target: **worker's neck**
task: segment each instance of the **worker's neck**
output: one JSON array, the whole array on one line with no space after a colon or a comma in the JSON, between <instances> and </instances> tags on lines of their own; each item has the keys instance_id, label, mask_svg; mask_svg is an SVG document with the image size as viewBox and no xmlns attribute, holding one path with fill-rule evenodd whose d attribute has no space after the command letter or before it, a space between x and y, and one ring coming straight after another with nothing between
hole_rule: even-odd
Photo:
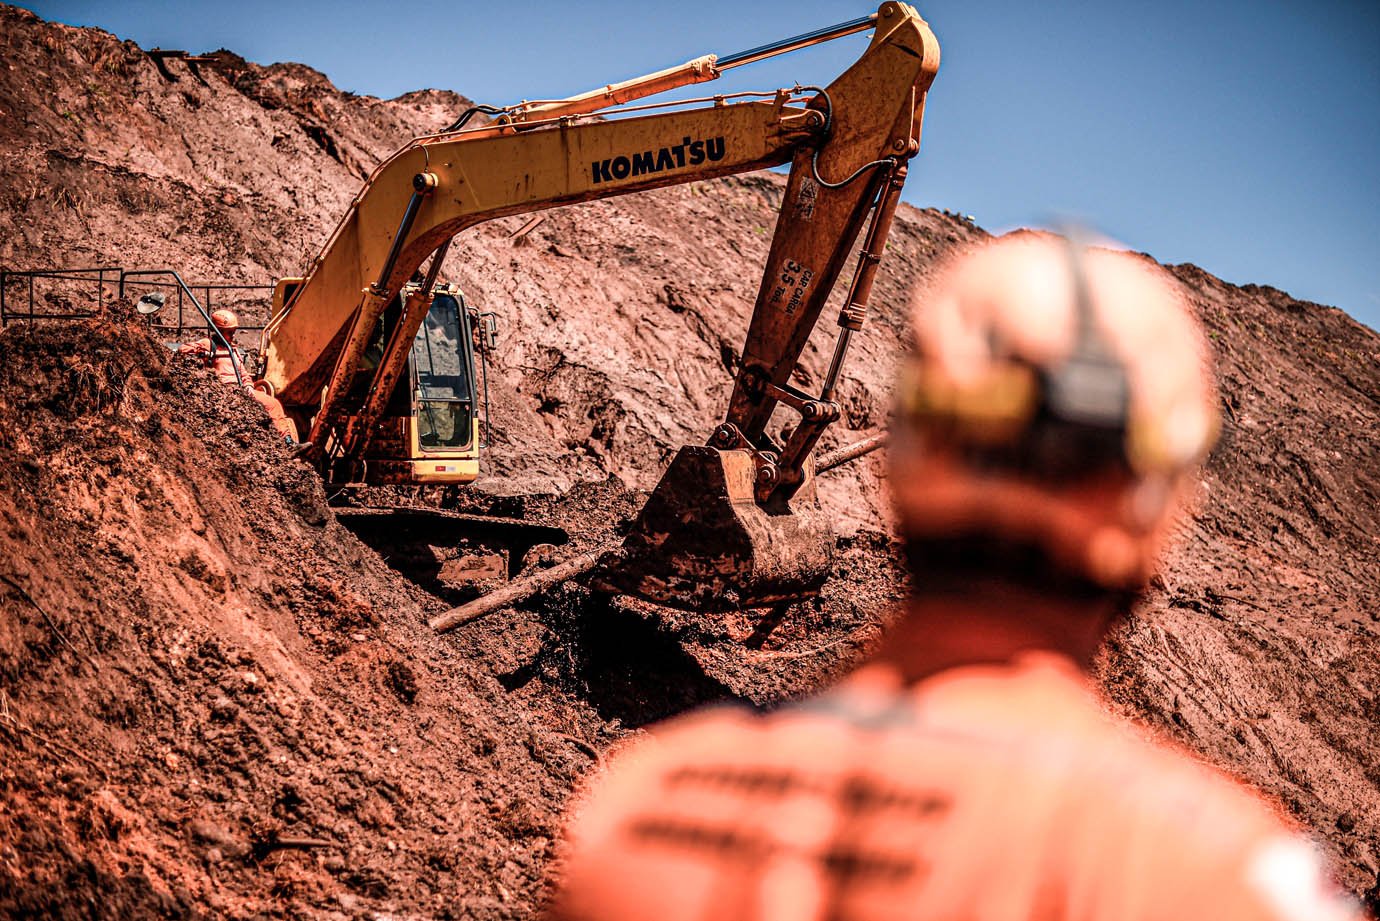
<instances>
[{"instance_id":1,"label":"worker's neck","mask_svg":"<svg viewBox=\"0 0 1380 921\"><path fill-rule=\"evenodd\" d=\"M915 683L944 670L969 665L1007 663L1031 651L1051 652L1066 657L1087 671L1107 629L1124 602L1114 596L1072 597L1037 590L1018 584L984 580L960 592L950 589L941 594L926 594L922 588L909 603L906 614L889 632L875 660L896 669L905 683Z\"/></svg>"}]
</instances>

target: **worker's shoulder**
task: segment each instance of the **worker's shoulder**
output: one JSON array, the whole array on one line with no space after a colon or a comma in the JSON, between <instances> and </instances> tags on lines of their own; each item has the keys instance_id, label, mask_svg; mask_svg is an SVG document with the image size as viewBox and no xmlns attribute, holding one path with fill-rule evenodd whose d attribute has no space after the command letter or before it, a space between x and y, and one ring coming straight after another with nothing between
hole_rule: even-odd
<instances>
[{"instance_id":1,"label":"worker's shoulder","mask_svg":"<svg viewBox=\"0 0 1380 921\"><path fill-rule=\"evenodd\" d=\"M665 786L708 772L731 786L730 776L747 777L742 783L770 784L773 775L889 770L976 790L981 779L999 787L1030 785L1076 791L1078 801L1109 799L1134 801L1153 811L1205 809L1257 817L1262 824L1281 824L1277 811L1258 795L1157 734L1110 715L1078 672L1043 659L1032 659L1012 668L958 668L908 689L888 688L866 676L823 694L765 713L730 705L709 708L663 723L610 761L620 783L653 782Z\"/></svg>"},{"instance_id":2,"label":"worker's shoulder","mask_svg":"<svg viewBox=\"0 0 1380 921\"><path fill-rule=\"evenodd\" d=\"M1091 811L1113 805L1127 824L1143 816L1147 821L1189 824L1229 822L1238 832L1264 833L1287 827L1279 811L1259 794L1148 727L1130 722L1110 713L1081 672L1052 658L1032 657L1005 672L969 670L917 688L911 699L923 734L945 733L973 768L994 772L1007 785L1066 790L1073 809L1085 804Z\"/></svg>"},{"instance_id":3,"label":"worker's shoulder","mask_svg":"<svg viewBox=\"0 0 1380 921\"><path fill-rule=\"evenodd\" d=\"M1295 892L1324 892L1317 856L1253 793L1174 746L1108 715L1081 676L1040 671L978 669L904 690L861 681L763 715L741 707L720 706L664 723L615 754L586 799L575 807L565 889L570 899L592 899L596 909L570 917L613 917L612 903L664 910L666 892L685 891L675 917L717 917L709 895L769 884L768 867L783 863L803 867L828 889L912 907L889 917L958 917L983 899L977 879L1031 879L1080 903L1123 907L1118 917L1346 918L1345 912L1303 914L1279 909ZM1176 916L1127 901L1129 892L1184 909ZM1317 881L1274 892L1283 878ZM1002 843L974 847L999 828ZM1217 914L1188 910L1199 903L1223 909ZM603 885L610 873L625 881L619 888ZM1321 894L1307 898L1309 906L1328 905Z\"/></svg>"}]
</instances>

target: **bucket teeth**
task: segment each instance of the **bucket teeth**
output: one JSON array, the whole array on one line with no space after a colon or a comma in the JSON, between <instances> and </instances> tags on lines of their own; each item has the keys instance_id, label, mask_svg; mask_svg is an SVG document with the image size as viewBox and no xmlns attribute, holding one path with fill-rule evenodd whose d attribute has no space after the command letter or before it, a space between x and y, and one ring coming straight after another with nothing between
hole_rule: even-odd
<instances>
[{"instance_id":1,"label":"bucket teeth","mask_svg":"<svg viewBox=\"0 0 1380 921\"><path fill-rule=\"evenodd\" d=\"M812 471L793 498L765 508L755 500L756 466L751 451L689 446L681 448L642 510L621 547L605 555L588 581L597 588L632 595L660 604L696 611L727 611L799 601L815 597L830 572L833 536L815 495Z\"/></svg>"}]
</instances>

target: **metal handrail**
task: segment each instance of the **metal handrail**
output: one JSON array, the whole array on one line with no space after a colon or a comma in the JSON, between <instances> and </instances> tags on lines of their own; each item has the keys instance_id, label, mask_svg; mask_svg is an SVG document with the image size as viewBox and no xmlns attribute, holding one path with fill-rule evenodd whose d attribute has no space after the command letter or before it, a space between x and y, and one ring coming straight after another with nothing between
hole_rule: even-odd
<instances>
[{"instance_id":1,"label":"metal handrail","mask_svg":"<svg viewBox=\"0 0 1380 921\"><path fill-rule=\"evenodd\" d=\"M0 329L13 322L46 320L69 321L88 319L96 315L100 305L105 302L107 287L117 288L124 297L123 277L144 277L147 287L171 289L178 296L176 323L168 323L149 317L150 325L179 337L188 329L184 290L193 295L199 294L205 313L213 312L217 293L230 291L247 292L261 292L266 300L274 289L271 284L204 282L193 283L159 279L152 276L177 274L165 269L129 271L117 266L94 266L75 268L49 268L16 270L0 267ZM63 312L40 312L37 308L39 295L34 283L43 280L62 282L87 282L94 285L94 307L91 311ZM262 324L245 323L239 327L247 332L256 332L264 329ZM11 295L16 283L25 283L25 289L18 299Z\"/></svg>"},{"instance_id":2,"label":"metal handrail","mask_svg":"<svg viewBox=\"0 0 1380 921\"><path fill-rule=\"evenodd\" d=\"M125 298L126 278L159 275L170 275L176 282L181 292L191 301L205 321L209 332L224 345L231 359L231 363L238 385L244 386L244 380L239 361L234 356L234 346L215 325L211 320L210 312L200 302L175 269L152 269L146 270L121 271L119 279L119 298ZM181 295L179 295L179 328L181 328Z\"/></svg>"},{"instance_id":3,"label":"metal handrail","mask_svg":"<svg viewBox=\"0 0 1380 921\"><path fill-rule=\"evenodd\" d=\"M188 283L185 287L191 293L199 292L203 298L203 305L208 313L215 310L214 292L233 291L261 291L270 297L274 286L267 284L231 283ZM182 287L172 281L151 280L143 283L149 287L170 289L177 294L177 312L176 335L180 336L188 327L185 316L186 308ZM263 325L241 323L239 328L248 332L255 332L263 329ZM136 275L159 274L166 270L141 270L140 272L127 274ZM170 326L171 324L154 323L158 326Z\"/></svg>"},{"instance_id":4,"label":"metal handrail","mask_svg":"<svg viewBox=\"0 0 1380 921\"><path fill-rule=\"evenodd\" d=\"M7 326L12 321L23 320L52 319L64 320L84 318L90 314L40 314L35 311L34 279L46 279L70 281L89 281L95 283L97 304L103 301L105 284L115 282L115 278L107 279L107 275L118 275L120 268L111 266L94 266L66 269L13 270L0 267L0 328ZM27 312L12 314L7 293L11 281L16 279L27 280Z\"/></svg>"}]
</instances>

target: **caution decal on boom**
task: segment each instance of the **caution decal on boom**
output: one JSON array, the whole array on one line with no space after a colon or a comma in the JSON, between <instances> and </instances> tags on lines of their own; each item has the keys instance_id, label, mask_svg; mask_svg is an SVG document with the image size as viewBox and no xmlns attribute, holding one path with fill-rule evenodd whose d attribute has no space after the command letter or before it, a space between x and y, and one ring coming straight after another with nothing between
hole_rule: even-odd
<instances>
[{"instance_id":1,"label":"caution decal on boom","mask_svg":"<svg viewBox=\"0 0 1380 921\"><path fill-rule=\"evenodd\" d=\"M620 156L593 162L591 168L594 183L614 181L708 162L720 161L725 156L725 138L719 137L694 140L686 136L680 144L660 148L654 151L650 150L628 156Z\"/></svg>"}]
</instances>

